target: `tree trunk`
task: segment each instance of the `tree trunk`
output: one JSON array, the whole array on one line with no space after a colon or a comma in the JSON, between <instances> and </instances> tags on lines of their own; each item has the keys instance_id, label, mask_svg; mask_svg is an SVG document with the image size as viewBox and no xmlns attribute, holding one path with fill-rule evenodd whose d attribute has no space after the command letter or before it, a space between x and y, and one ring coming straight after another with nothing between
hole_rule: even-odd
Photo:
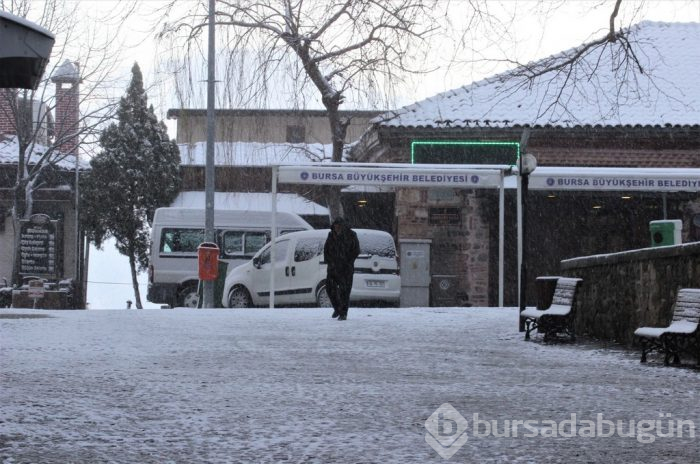
<instances>
[{"instance_id":1,"label":"tree trunk","mask_svg":"<svg viewBox=\"0 0 700 464\"><path fill-rule=\"evenodd\" d=\"M139 309L143 309L140 296L140 292L137 277L136 264L136 260L132 251L129 255L129 261L131 272L133 289L134 289L135 300L136 308Z\"/></svg>"},{"instance_id":2,"label":"tree trunk","mask_svg":"<svg viewBox=\"0 0 700 464\"><path fill-rule=\"evenodd\" d=\"M21 224L20 220L24 218L25 206L25 196L26 192L23 174L23 156L20 149L19 163L16 182L13 194L13 210L12 214L13 218L14 236L13 261L12 284L17 285L21 285L20 266L21 257L20 248Z\"/></svg>"},{"instance_id":3,"label":"tree trunk","mask_svg":"<svg viewBox=\"0 0 700 464\"><path fill-rule=\"evenodd\" d=\"M341 187L337 186L327 186L326 192L327 206L329 210L331 216L331 220L335 219L335 218L344 216L344 210L341 199Z\"/></svg>"},{"instance_id":4,"label":"tree trunk","mask_svg":"<svg viewBox=\"0 0 700 464\"><path fill-rule=\"evenodd\" d=\"M342 156L344 148L347 129L349 122L341 119L339 114L340 98L329 100L324 101L327 111L332 137L332 162L342 162ZM344 216L344 210L341 199L341 187L330 186L328 196L328 205L332 218L340 217Z\"/></svg>"}]
</instances>

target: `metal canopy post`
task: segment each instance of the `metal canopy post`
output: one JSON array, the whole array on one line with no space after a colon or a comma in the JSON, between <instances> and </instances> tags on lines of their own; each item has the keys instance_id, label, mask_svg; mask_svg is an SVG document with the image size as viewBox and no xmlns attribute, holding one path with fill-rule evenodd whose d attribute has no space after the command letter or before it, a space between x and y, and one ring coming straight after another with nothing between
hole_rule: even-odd
<instances>
[{"instance_id":1,"label":"metal canopy post","mask_svg":"<svg viewBox=\"0 0 700 464\"><path fill-rule=\"evenodd\" d=\"M272 214L271 223L271 234L270 257L270 264L271 268L270 277L270 287L269 308L273 310L275 302L275 274L274 270L275 261L276 243L275 239L277 235L276 212L277 214L277 189L279 166L272 166L272 199L271 210Z\"/></svg>"},{"instance_id":2,"label":"metal canopy post","mask_svg":"<svg viewBox=\"0 0 700 464\"><path fill-rule=\"evenodd\" d=\"M499 268L498 285L499 289L498 294L498 303L499 307L504 307L504 221L505 197L504 176L504 172L501 170L501 175L499 191Z\"/></svg>"},{"instance_id":3,"label":"metal canopy post","mask_svg":"<svg viewBox=\"0 0 700 464\"><path fill-rule=\"evenodd\" d=\"M521 281L522 277L521 273L522 269L523 249L522 230L523 226L522 221L522 180L520 174L517 177L517 192L516 205L517 227L517 245L518 289L518 307L520 307L523 296L521 293L522 289ZM519 329L522 333L525 330L523 321L519 318Z\"/></svg>"}]
</instances>

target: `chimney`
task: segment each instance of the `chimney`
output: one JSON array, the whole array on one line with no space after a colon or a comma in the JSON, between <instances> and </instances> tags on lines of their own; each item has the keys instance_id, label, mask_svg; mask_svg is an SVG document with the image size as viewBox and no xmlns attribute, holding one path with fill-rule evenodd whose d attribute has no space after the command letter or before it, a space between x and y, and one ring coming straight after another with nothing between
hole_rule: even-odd
<instances>
[{"instance_id":1,"label":"chimney","mask_svg":"<svg viewBox=\"0 0 700 464\"><path fill-rule=\"evenodd\" d=\"M56 141L60 144L58 148L61 152L71 154L76 154L79 142L79 137L77 133L79 121L79 83L81 82L78 63L65 60L54 73L51 79L56 85L55 130L54 132Z\"/></svg>"}]
</instances>

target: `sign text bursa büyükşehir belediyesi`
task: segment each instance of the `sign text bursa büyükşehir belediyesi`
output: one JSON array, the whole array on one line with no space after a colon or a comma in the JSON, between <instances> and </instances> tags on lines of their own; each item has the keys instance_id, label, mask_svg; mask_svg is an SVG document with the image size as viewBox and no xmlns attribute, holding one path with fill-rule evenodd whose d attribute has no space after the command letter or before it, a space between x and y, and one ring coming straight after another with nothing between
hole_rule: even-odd
<instances>
[{"instance_id":1,"label":"sign text bursa b\u00fcy\u00fck\u015fehir belediyesi","mask_svg":"<svg viewBox=\"0 0 700 464\"><path fill-rule=\"evenodd\" d=\"M353 182L364 181L384 183L390 182L413 183L446 183L465 184L470 182L469 176L462 174L401 174L371 173L349 172L345 173L341 172L326 172L322 173L312 172L309 180L328 181L349 181Z\"/></svg>"},{"instance_id":2,"label":"sign text bursa b\u00fcy\u00fck\u015fehir belediyesi","mask_svg":"<svg viewBox=\"0 0 700 464\"><path fill-rule=\"evenodd\" d=\"M597 187L625 187L630 188L634 187L645 188L700 188L700 180L692 179L656 179L652 178L640 179L612 178L590 178L571 177L567 178L560 178L556 179L556 185L562 186Z\"/></svg>"}]
</instances>

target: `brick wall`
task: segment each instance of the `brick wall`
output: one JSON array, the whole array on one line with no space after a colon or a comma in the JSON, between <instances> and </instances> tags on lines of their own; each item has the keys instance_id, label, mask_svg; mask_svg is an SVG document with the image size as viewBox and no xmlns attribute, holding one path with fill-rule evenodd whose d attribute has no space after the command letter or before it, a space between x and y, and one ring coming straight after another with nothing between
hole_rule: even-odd
<instances>
[{"instance_id":1,"label":"brick wall","mask_svg":"<svg viewBox=\"0 0 700 464\"><path fill-rule=\"evenodd\" d=\"M8 135L16 133L14 113L12 107L16 105L16 92L12 89L0 89L0 135Z\"/></svg>"},{"instance_id":2,"label":"brick wall","mask_svg":"<svg viewBox=\"0 0 700 464\"><path fill-rule=\"evenodd\" d=\"M489 226L483 219L481 211L482 199L476 193L465 191L455 193L454 197L448 200L431 198L429 189L396 189L396 215L399 234L399 239L431 239L431 275L455 275L457 283L457 293L466 293L472 306L488 306L489 282ZM448 208L456 210L459 217L458 222L455 217L451 222L447 221L437 227L431 223L431 210Z\"/></svg>"}]
</instances>

